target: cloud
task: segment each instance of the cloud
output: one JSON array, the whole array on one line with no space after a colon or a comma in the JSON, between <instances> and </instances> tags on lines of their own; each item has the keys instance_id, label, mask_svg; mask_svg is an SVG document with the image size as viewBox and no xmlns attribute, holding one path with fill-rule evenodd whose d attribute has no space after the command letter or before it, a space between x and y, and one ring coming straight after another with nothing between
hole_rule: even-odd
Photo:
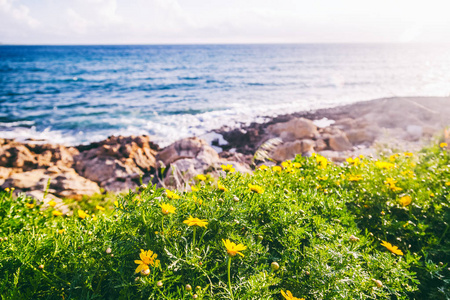
<instances>
[{"instance_id":1,"label":"cloud","mask_svg":"<svg viewBox=\"0 0 450 300\"><path fill-rule=\"evenodd\" d=\"M14 39L17 37L24 37L31 33L40 26L41 22L30 15L30 10L28 6L20 4L13 0L0 0L0 42L3 42L3 40Z\"/></svg>"}]
</instances>

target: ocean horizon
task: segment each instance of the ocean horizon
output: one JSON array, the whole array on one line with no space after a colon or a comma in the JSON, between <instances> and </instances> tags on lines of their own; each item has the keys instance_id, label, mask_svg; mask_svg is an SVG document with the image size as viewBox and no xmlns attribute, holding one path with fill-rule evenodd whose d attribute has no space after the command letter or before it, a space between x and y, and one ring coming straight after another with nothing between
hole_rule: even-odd
<instances>
[{"instance_id":1,"label":"ocean horizon","mask_svg":"<svg viewBox=\"0 0 450 300\"><path fill-rule=\"evenodd\" d=\"M242 123L259 122L276 115L336 106L379 98L401 96L450 96L450 55L443 45L411 44L208 44L192 45L40 45L32 46L0 45L0 137L20 140L37 139L47 142L69 145L84 144L101 140L111 135L150 135L153 141L163 147L180 138L201 135L225 125L235 127Z\"/></svg>"}]
</instances>

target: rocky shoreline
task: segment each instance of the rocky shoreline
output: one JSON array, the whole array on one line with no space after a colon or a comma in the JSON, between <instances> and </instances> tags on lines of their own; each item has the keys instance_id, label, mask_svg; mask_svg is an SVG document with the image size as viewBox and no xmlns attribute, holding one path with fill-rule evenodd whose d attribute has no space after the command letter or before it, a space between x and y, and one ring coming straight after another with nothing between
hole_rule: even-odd
<instances>
[{"instance_id":1,"label":"rocky shoreline","mask_svg":"<svg viewBox=\"0 0 450 300\"><path fill-rule=\"evenodd\" d=\"M238 128L223 127L213 132L211 145L201 138L193 137L180 140L163 149L153 143L148 136L112 136L101 142L73 147L52 144L20 143L13 140L0 139L0 189L15 187L16 192L25 192L36 198L42 198L43 192L49 183L49 199L58 197L79 198L83 195L89 195L105 192L118 192L136 188L142 183L151 182L166 186L184 189L195 175L208 173L217 176L222 164L231 164L240 172L251 172L256 153L264 153L276 163L293 158L297 154L309 155L313 152L317 152L336 162L340 162L351 156L374 154L387 145L400 151L413 150L417 149L450 124L450 97L404 97L380 99L327 109L295 113L276 117L263 124L256 123Z\"/></svg>"}]
</instances>

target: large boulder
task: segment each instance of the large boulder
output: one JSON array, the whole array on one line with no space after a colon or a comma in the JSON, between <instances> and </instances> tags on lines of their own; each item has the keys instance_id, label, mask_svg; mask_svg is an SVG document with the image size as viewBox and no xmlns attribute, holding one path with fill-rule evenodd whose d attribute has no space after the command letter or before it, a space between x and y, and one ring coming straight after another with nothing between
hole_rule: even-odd
<instances>
[{"instance_id":1,"label":"large boulder","mask_svg":"<svg viewBox=\"0 0 450 300\"><path fill-rule=\"evenodd\" d=\"M294 118L287 122L273 124L268 127L267 130L269 134L282 138L283 141L292 141L300 139L309 138L316 138L319 134L317 128L312 121L304 118Z\"/></svg>"}]
</instances>

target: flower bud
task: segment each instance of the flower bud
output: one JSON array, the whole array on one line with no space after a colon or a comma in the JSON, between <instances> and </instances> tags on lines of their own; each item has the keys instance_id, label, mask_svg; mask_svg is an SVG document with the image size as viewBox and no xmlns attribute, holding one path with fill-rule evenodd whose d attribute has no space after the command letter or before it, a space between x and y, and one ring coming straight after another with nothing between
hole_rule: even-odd
<instances>
[{"instance_id":1,"label":"flower bud","mask_svg":"<svg viewBox=\"0 0 450 300\"><path fill-rule=\"evenodd\" d=\"M239 198L237 196L233 196L233 201L235 202L239 202Z\"/></svg>"},{"instance_id":2,"label":"flower bud","mask_svg":"<svg viewBox=\"0 0 450 300\"><path fill-rule=\"evenodd\" d=\"M260 235L256 238L260 241L264 240L263 239L263 236L261 235Z\"/></svg>"},{"instance_id":3,"label":"flower bud","mask_svg":"<svg viewBox=\"0 0 450 300\"><path fill-rule=\"evenodd\" d=\"M192 286L188 284L185 286L186 291L192 291Z\"/></svg>"},{"instance_id":4,"label":"flower bud","mask_svg":"<svg viewBox=\"0 0 450 300\"><path fill-rule=\"evenodd\" d=\"M197 293L196 295L195 293L193 296L194 299L197 299L198 297Z\"/></svg>"},{"instance_id":5,"label":"flower bud","mask_svg":"<svg viewBox=\"0 0 450 300\"><path fill-rule=\"evenodd\" d=\"M372 279L374 283L375 283L378 288L384 287L383 286L383 284L380 280Z\"/></svg>"},{"instance_id":6,"label":"flower bud","mask_svg":"<svg viewBox=\"0 0 450 300\"><path fill-rule=\"evenodd\" d=\"M163 286L163 282L162 281L158 281L157 284L158 287L162 287Z\"/></svg>"},{"instance_id":7,"label":"flower bud","mask_svg":"<svg viewBox=\"0 0 450 300\"><path fill-rule=\"evenodd\" d=\"M274 271L278 270L280 267L278 263L276 262L272 262L271 265L271 269Z\"/></svg>"},{"instance_id":8,"label":"flower bud","mask_svg":"<svg viewBox=\"0 0 450 300\"><path fill-rule=\"evenodd\" d=\"M353 242L358 242L360 239L357 237L353 235L352 234L349 238L350 241Z\"/></svg>"},{"instance_id":9,"label":"flower bud","mask_svg":"<svg viewBox=\"0 0 450 300\"><path fill-rule=\"evenodd\" d=\"M44 269L44 265L42 264L37 267L40 269Z\"/></svg>"},{"instance_id":10,"label":"flower bud","mask_svg":"<svg viewBox=\"0 0 450 300\"><path fill-rule=\"evenodd\" d=\"M107 254L111 254L112 250L111 248L107 248L106 251Z\"/></svg>"},{"instance_id":11,"label":"flower bud","mask_svg":"<svg viewBox=\"0 0 450 300\"><path fill-rule=\"evenodd\" d=\"M145 270L141 270L140 274L143 276L148 276L150 273L150 269L143 269Z\"/></svg>"}]
</instances>

